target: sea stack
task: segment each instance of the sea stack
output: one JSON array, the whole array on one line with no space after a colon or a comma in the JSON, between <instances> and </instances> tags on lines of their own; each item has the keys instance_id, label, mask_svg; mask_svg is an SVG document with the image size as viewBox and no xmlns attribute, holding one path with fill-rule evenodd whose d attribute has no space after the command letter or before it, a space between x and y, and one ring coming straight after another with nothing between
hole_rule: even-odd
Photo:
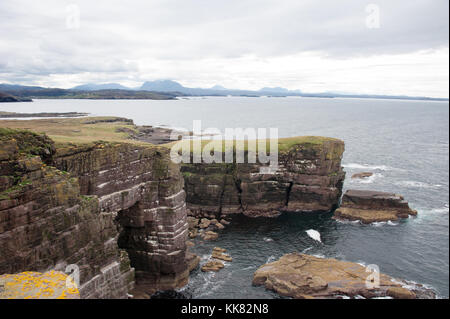
<instances>
[{"instance_id":1,"label":"sea stack","mask_svg":"<svg viewBox=\"0 0 450 319\"><path fill-rule=\"evenodd\" d=\"M334 216L335 219L358 220L365 224L376 222L389 221L395 221L401 218L407 218L411 215L413 216L417 215L417 211L410 208L407 201L404 200L403 196L397 194L384 192L365 190L347 190L343 197L341 206L335 211Z\"/></svg>"}]
</instances>

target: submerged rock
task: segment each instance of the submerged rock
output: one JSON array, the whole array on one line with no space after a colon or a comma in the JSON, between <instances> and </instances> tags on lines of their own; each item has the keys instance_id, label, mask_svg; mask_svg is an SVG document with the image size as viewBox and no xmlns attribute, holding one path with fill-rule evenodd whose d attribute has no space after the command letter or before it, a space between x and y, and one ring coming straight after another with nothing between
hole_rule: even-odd
<instances>
[{"instance_id":1,"label":"submerged rock","mask_svg":"<svg viewBox=\"0 0 450 319\"><path fill-rule=\"evenodd\" d=\"M218 237L218 233L211 231L207 231L202 234L202 238L205 240L216 240Z\"/></svg>"},{"instance_id":2,"label":"submerged rock","mask_svg":"<svg viewBox=\"0 0 450 319\"><path fill-rule=\"evenodd\" d=\"M263 285L268 289L273 290L281 295L296 298L339 298L343 296L351 297L362 296L366 298L380 297L407 298L434 298L435 294L430 289L426 289L419 285L414 289L406 288L406 282L394 279L384 274L379 274L379 286L372 279L374 273L368 272L364 266L356 263L322 258L296 253L292 253L283 256L277 261L263 265L254 273L253 285Z\"/></svg>"},{"instance_id":3,"label":"submerged rock","mask_svg":"<svg viewBox=\"0 0 450 319\"><path fill-rule=\"evenodd\" d=\"M214 261L209 261L206 263L201 267L201 271L205 272L209 272L212 271L216 272L225 267L223 263L219 261L213 260Z\"/></svg>"},{"instance_id":4,"label":"submerged rock","mask_svg":"<svg viewBox=\"0 0 450 319\"><path fill-rule=\"evenodd\" d=\"M221 252L215 251L213 251L212 256L213 258L225 261L230 262L232 261L232 257L227 254Z\"/></svg>"},{"instance_id":5,"label":"submerged rock","mask_svg":"<svg viewBox=\"0 0 450 319\"><path fill-rule=\"evenodd\" d=\"M365 190L347 190L343 197L341 207L336 210L333 217L337 219L358 220L366 224L374 222L393 221L403 218L407 218L411 215L417 215L417 211L411 209L403 197L398 194Z\"/></svg>"},{"instance_id":6,"label":"submerged rock","mask_svg":"<svg viewBox=\"0 0 450 319\"><path fill-rule=\"evenodd\" d=\"M354 179L362 179L367 178L373 176L373 173L371 172L360 172L362 173L357 173L353 174L351 178Z\"/></svg>"}]
</instances>

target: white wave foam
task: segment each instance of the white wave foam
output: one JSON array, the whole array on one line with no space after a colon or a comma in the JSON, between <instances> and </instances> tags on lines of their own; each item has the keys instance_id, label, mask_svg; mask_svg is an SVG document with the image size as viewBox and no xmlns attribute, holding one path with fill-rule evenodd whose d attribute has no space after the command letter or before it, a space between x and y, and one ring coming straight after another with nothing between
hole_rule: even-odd
<instances>
[{"instance_id":1,"label":"white wave foam","mask_svg":"<svg viewBox=\"0 0 450 319\"><path fill-rule=\"evenodd\" d=\"M216 273L211 272L207 274L209 275L204 276L204 278L205 282L199 290L203 292L196 297L201 297L208 296L212 294L220 288L227 282L228 282L230 278L231 280L232 272L228 273L226 277L221 280L215 281L211 280L215 277Z\"/></svg>"},{"instance_id":2,"label":"white wave foam","mask_svg":"<svg viewBox=\"0 0 450 319\"><path fill-rule=\"evenodd\" d=\"M361 221L359 220L352 220L340 219L336 219L335 221L342 224L347 224L358 225L362 225Z\"/></svg>"},{"instance_id":3,"label":"white wave foam","mask_svg":"<svg viewBox=\"0 0 450 319\"><path fill-rule=\"evenodd\" d=\"M320 233L318 231L311 229L310 229L305 232L309 235L308 236L315 240L319 242L322 242L321 239Z\"/></svg>"},{"instance_id":4,"label":"white wave foam","mask_svg":"<svg viewBox=\"0 0 450 319\"><path fill-rule=\"evenodd\" d=\"M449 207L444 207L442 208L438 208L432 209L432 212L435 213L448 213L450 212Z\"/></svg>"},{"instance_id":5,"label":"white wave foam","mask_svg":"<svg viewBox=\"0 0 450 319\"><path fill-rule=\"evenodd\" d=\"M387 225L393 226L397 226L398 224L399 223L395 223L391 221L389 221L388 220Z\"/></svg>"},{"instance_id":6,"label":"white wave foam","mask_svg":"<svg viewBox=\"0 0 450 319\"><path fill-rule=\"evenodd\" d=\"M395 182L396 185L405 187L416 188L439 188L443 186L439 184L429 184L424 182L416 181L398 181L400 182Z\"/></svg>"},{"instance_id":7,"label":"white wave foam","mask_svg":"<svg viewBox=\"0 0 450 319\"><path fill-rule=\"evenodd\" d=\"M387 224L387 222L383 222L385 221L381 222L374 222L369 225L371 225L375 227L379 227Z\"/></svg>"},{"instance_id":8,"label":"white wave foam","mask_svg":"<svg viewBox=\"0 0 450 319\"><path fill-rule=\"evenodd\" d=\"M341 165L345 168L357 169L370 170L392 171L390 170L400 170L402 169L394 168L389 166L383 165L375 165L363 164L353 163L349 163L347 164L343 164Z\"/></svg>"},{"instance_id":9,"label":"white wave foam","mask_svg":"<svg viewBox=\"0 0 450 319\"><path fill-rule=\"evenodd\" d=\"M247 267L240 270L249 270L257 267L255 266L251 266Z\"/></svg>"},{"instance_id":10,"label":"white wave foam","mask_svg":"<svg viewBox=\"0 0 450 319\"><path fill-rule=\"evenodd\" d=\"M417 208L421 215L428 214L448 214L450 211L448 204L446 204L442 207L436 208Z\"/></svg>"},{"instance_id":11,"label":"white wave foam","mask_svg":"<svg viewBox=\"0 0 450 319\"><path fill-rule=\"evenodd\" d=\"M271 242L274 240L271 238L265 237L262 239L266 242Z\"/></svg>"},{"instance_id":12,"label":"white wave foam","mask_svg":"<svg viewBox=\"0 0 450 319\"><path fill-rule=\"evenodd\" d=\"M367 267L367 264L366 263L362 261L359 261L356 263L364 267Z\"/></svg>"},{"instance_id":13,"label":"white wave foam","mask_svg":"<svg viewBox=\"0 0 450 319\"><path fill-rule=\"evenodd\" d=\"M320 254L314 254L311 256L315 256L314 257L323 259L326 258L324 255Z\"/></svg>"},{"instance_id":14,"label":"white wave foam","mask_svg":"<svg viewBox=\"0 0 450 319\"><path fill-rule=\"evenodd\" d=\"M349 296L345 295L336 295L336 297L343 299L351 299Z\"/></svg>"},{"instance_id":15,"label":"white wave foam","mask_svg":"<svg viewBox=\"0 0 450 319\"><path fill-rule=\"evenodd\" d=\"M301 252L304 253L305 253L313 248L314 247L309 247L305 249Z\"/></svg>"},{"instance_id":16,"label":"white wave foam","mask_svg":"<svg viewBox=\"0 0 450 319\"><path fill-rule=\"evenodd\" d=\"M276 257L274 256L269 256L267 260L266 259L266 264L269 263L270 263L276 260Z\"/></svg>"}]
</instances>

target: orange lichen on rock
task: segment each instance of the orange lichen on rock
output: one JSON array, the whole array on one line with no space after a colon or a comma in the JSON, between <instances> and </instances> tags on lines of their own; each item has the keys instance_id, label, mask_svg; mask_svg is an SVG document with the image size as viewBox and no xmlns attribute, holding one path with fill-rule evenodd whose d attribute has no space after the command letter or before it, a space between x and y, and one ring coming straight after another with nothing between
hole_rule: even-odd
<instances>
[{"instance_id":1,"label":"orange lichen on rock","mask_svg":"<svg viewBox=\"0 0 450 319\"><path fill-rule=\"evenodd\" d=\"M0 275L0 299L78 299L80 298L78 290L71 279L65 273L52 270L44 273L34 272L24 272L16 274L10 274Z\"/></svg>"}]
</instances>

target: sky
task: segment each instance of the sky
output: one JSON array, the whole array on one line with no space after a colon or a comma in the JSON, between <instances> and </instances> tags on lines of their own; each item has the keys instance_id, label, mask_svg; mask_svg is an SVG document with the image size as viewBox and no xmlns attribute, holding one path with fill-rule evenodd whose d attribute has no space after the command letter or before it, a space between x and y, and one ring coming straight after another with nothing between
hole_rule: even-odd
<instances>
[{"instance_id":1,"label":"sky","mask_svg":"<svg viewBox=\"0 0 450 319\"><path fill-rule=\"evenodd\" d=\"M105 83L114 82L136 88L146 81L161 79L172 79L188 87L209 87L221 85L227 88L256 90L261 88L278 86L305 92L326 92L407 95L449 98L449 0L338 0L148 0L144 1L88 0L73 1L59 0L0 0L0 83L9 83L67 88L86 83Z\"/></svg>"}]
</instances>

